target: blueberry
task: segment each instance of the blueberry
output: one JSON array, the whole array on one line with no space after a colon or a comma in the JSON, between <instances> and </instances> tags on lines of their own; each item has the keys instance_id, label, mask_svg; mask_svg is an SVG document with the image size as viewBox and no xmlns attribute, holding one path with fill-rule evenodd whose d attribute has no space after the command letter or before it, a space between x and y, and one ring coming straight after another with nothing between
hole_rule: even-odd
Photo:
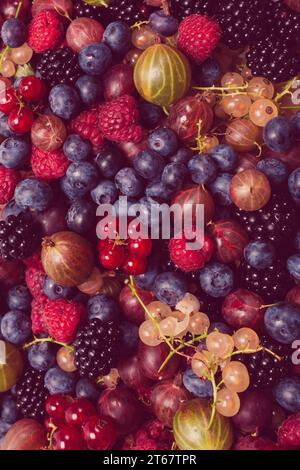
<instances>
[{"instance_id":1,"label":"blueberry","mask_svg":"<svg viewBox=\"0 0 300 470\"><path fill-rule=\"evenodd\" d=\"M283 183L287 179L288 175L288 169L286 165L280 160L273 158L261 159L256 166L256 169L264 173L267 177L271 184L275 185L279 185Z\"/></svg>"},{"instance_id":2,"label":"blueberry","mask_svg":"<svg viewBox=\"0 0 300 470\"><path fill-rule=\"evenodd\" d=\"M163 170L165 164L164 160L161 155L156 152L152 150L145 150L140 152L134 157L133 162L133 166L136 171L138 175L148 180L152 180L160 176Z\"/></svg>"},{"instance_id":3,"label":"blueberry","mask_svg":"<svg viewBox=\"0 0 300 470\"><path fill-rule=\"evenodd\" d=\"M87 159L87 158L91 152L92 148L90 142L81 138L79 135L74 134L70 134L65 141L63 147L63 151L66 157L71 161L76 163Z\"/></svg>"},{"instance_id":4,"label":"blueberry","mask_svg":"<svg viewBox=\"0 0 300 470\"><path fill-rule=\"evenodd\" d=\"M139 195L143 192L143 183L141 179L137 173L133 168L129 167L124 167L118 171L115 177L115 182L116 186L123 196L124 195L130 197L135 197Z\"/></svg>"},{"instance_id":5,"label":"blueberry","mask_svg":"<svg viewBox=\"0 0 300 470\"><path fill-rule=\"evenodd\" d=\"M179 21L174 17L170 15L165 14L162 10L157 10L152 13L149 18L149 26L152 30L165 37L172 36L177 32L179 25Z\"/></svg>"},{"instance_id":6,"label":"blueberry","mask_svg":"<svg viewBox=\"0 0 300 470\"><path fill-rule=\"evenodd\" d=\"M288 182L289 191L292 197L297 204L300 204L300 168L297 168L289 175Z\"/></svg>"},{"instance_id":7,"label":"blueberry","mask_svg":"<svg viewBox=\"0 0 300 470\"><path fill-rule=\"evenodd\" d=\"M160 207L159 203L154 199L150 197L143 197L137 202L139 203L140 211L140 217L142 221L145 225L149 225L151 228L158 227L159 227L160 223L160 214L159 216Z\"/></svg>"},{"instance_id":8,"label":"blueberry","mask_svg":"<svg viewBox=\"0 0 300 470\"><path fill-rule=\"evenodd\" d=\"M31 322L29 317L23 312L19 310L13 310L8 312L2 317L1 322L1 332L4 338L9 342L13 344L20 345L24 343L28 339L31 334Z\"/></svg>"},{"instance_id":9,"label":"blueberry","mask_svg":"<svg viewBox=\"0 0 300 470\"><path fill-rule=\"evenodd\" d=\"M122 167L124 163L124 158L122 154L116 147L111 146L100 150L96 157L95 161L98 167L100 174L103 178L111 179L114 178L117 173Z\"/></svg>"},{"instance_id":10,"label":"blueberry","mask_svg":"<svg viewBox=\"0 0 300 470\"><path fill-rule=\"evenodd\" d=\"M132 33L130 27L125 23L121 21L116 21L109 24L105 30L103 37L103 41L109 46L113 53L119 56L126 54L131 47L131 37Z\"/></svg>"},{"instance_id":11,"label":"blueberry","mask_svg":"<svg viewBox=\"0 0 300 470\"><path fill-rule=\"evenodd\" d=\"M147 128L152 129L158 125L161 121L164 116L164 113L161 107L152 103L143 100L139 103L139 107L141 119L141 124Z\"/></svg>"},{"instance_id":12,"label":"blueberry","mask_svg":"<svg viewBox=\"0 0 300 470\"><path fill-rule=\"evenodd\" d=\"M192 181L197 184L207 184L213 182L217 176L218 172L217 167L213 159L208 155L195 155L188 161L188 167Z\"/></svg>"},{"instance_id":13,"label":"blueberry","mask_svg":"<svg viewBox=\"0 0 300 470\"><path fill-rule=\"evenodd\" d=\"M67 198L71 201L75 201L79 199L84 197L87 193L88 191L83 187L78 188L75 184L73 184L66 176L62 178L61 177L60 184L62 192L67 196Z\"/></svg>"},{"instance_id":14,"label":"blueberry","mask_svg":"<svg viewBox=\"0 0 300 470\"><path fill-rule=\"evenodd\" d=\"M226 334L232 335L233 332L231 327L227 324L222 322L212 322L208 330L210 332L216 331L216 330L221 333Z\"/></svg>"},{"instance_id":15,"label":"blueberry","mask_svg":"<svg viewBox=\"0 0 300 470\"><path fill-rule=\"evenodd\" d=\"M207 379L201 379L189 368L184 371L183 376L183 384L186 389L195 396L201 398L211 398L213 395L213 389L211 381Z\"/></svg>"},{"instance_id":16,"label":"blueberry","mask_svg":"<svg viewBox=\"0 0 300 470\"><path fill-rule=\"evenodd\" d=\"M112 53L110 49L106 44L102 43L93 43L83 48L79 53L79 64L84 73L94 76L98 76L103 74L111 64L112 60Z\"/></svg>"},{"instance_id":17,"label":"blueberry","mask_svg":"<svg viewBox=\"0 0 300 470\"><path fill-rule=\"evenodd\" d=\"M221 263L215 262L209 264L201 270L199 275L200 285L202 289L206 294L211 296L215 298L224 297L233 289L234 279L232 269L228 266Z\"/></svg>"},{"instance_id":18,"label":"blueberry","mask_svg":"<svg viewBox=\"0 0 300 470\"><path fill-rule=\"evenodd\" d=\"M300 412L300 379L296 377L288 377L279 381L275 386L273 391L275 399L282 408L287 411L292 413L296 413Z\"/></svg>"},{"instance_id":19,"label":"blueberry","mask_svg":"<svg viewBox=\"0 0 300 470\"><path fill-rule=\"evenodd\" d=\"M300 138L300 113L299 111L292 117L291 122L291 123L294 129L294 131L298 139Z\"/></svg>"},{"instance_id":20,"label":"blueberry","mask_svg":"<svg viewBox=\"0 0 300 470\"><path fill-rule=\"evenodd\" d=\"M221 205L227 206L232 204L232 202L230 194L230 188L232 177L232 175L228 173L223 173L217 176L217 177L209 186L210 191L214 197L217 203Z\"/></svg>"},{"instance_id":21,"label":"blueberry","mask_svg":"<svg viewBox=\"0 0 300 470\"><path fill-rule=\"evenodd\" d=\"M49 94L49 101L52 112L56 115L66 120L68 120L75 116L80 110L80 99L77 91L73 88L65 84L58 84L52 88Z\"/></svg>"},{"instance_id":22,"label":"blueberry","mask_svg":"<svg viewBox=\"0 0 300 470\"><path fill-rule=\"evenodd\" d=\"M147 198L152 198L168 202L172 197L174 193L174 191L169 188L167 188L165 184L160 181L156 181L149 183L146 188L145 193Z\"/></svg>"},{"instance_id":23,"label":"blueberry","mask_svg":"<svg viewBox=\"0 0 300 470\"><path fill-rule=\"evenodd\" d=\"M172 162L166 165L163 171L161 179L162 184L169 190L173 191L177 191L181 189L188 174L185 164Z\"/></svg>"},{"instance_id":24,"label":"blueberry","mask_svg":"<svg viewBox=\"0 0 300 470\"><path fill-rule=\"evenodd\" d=\"M47 371L44 378L44 382L45 386L51 395L56 394L73 394L75 389L76 379L76 374L63 371L58 366L52 368Z\"/></svg>"},{"instance_id":25,"label":"blueberry","mask_svg":"<svg viewBox=\"0 0 300 470\"><path fill-rule=\"evenodd\" d=\"M154 285L154 293L158 300L171 306L175 306L184 296L188 291L186 282L185 278L178 273L169 272L165 272L158 275L155 280Z\"/></svg>"},{"instance_id":26,"label":"blueberry","mask_svg":"<svg viewBox=\"0 0 300 470\"><path fill-rule=\"evenodd\" d=\"M299 281L300 279L300 254L294 254L287 259L287 269L291 276L297 281Z\"/></svg>"},{"instance_id":27,"label":"blueberry","mask_svg":"<svg viewBox=\"0 0 300 470\"><path fill-rule=\"evenodd\" d=\"M7 203L3 209L2 214L3 221L4 220L6 220L10 215L14 215L17 216L23 212L23 209L16 204L15 200L11 200L8 204Z\"/></svg>"},{"instance_id":28,"label":"blueberry","mask_svg":"<svg viewBox=\"0 0 300 470\"><path fill-rule=\"evenodd\" d=\"M7 303L10 310L26 310L30 309L32 297L28 289L25 285L17 285L9 289L7 297Z\"/></svg>"},{"instance_id":29,"label":"blueberry","mask_svg":"<svg viewBox=\"0 0 300 470\"><path fill-rule=\"evenodd\" d=\"M0 163L7 168L17 169L22 168L28 163L29 159L30 150L30 146L26 140L20 138L14 137L9 137L5 140L4 140L0 146Z\"/></svg>"},{"instance_id":30,"label":"blueberry","mask_svg":"<svg viewBox=\"0 0 300 470\"><path fill-rule=\"evenodd\" d=\"M222 71L220 65L216 59L212 58L209 58L199 66L194 69L193 75L196 85L201 86L209 87L217 83L221 76Z\"/></svg>"},{"instance_id":31,"label":"blueberry","mask_svg":"<svg viewBox=\"0 0 300 470\"><path fill-rule=\"evenodd\" d=\"M147 290L153 290L153 288L156 276L159 274L159 262L157 258L158 257L153 257L151 256L147 267L147 271L144 273L140 275L134 276L134 279L135 283L139 288Z\"/></svg>"},{"instance_id":32,"label":"blueberry","mask_svg":"<svg viewBox=\"0 0 300 470\"><path fill-rule=\"evenodd\" d=\"M117 200L118 196L118 191L113 181L109 180L102 180L91 192L91 196L93 200L96 204L112 204Z\"/></svg>"},{"instance_id":33,"label":"blueberry","mask_svg":"<svg viewBox=\"0 0 300 470\"><path fill-rule=\"evenodd\" d=\"M295 133L294 128L291 122L287 119L283 117L276 117L269 121L266 125L263 130L263 136L265 144L272 150L276 152L285 152L289 150L294 142L295 138Z\"/></svg>"},{"instance_id":34,"label":"blueberry","mask_svg":"<svg viewBox=\"0 0 300 470\"><path fill-rule=\"evenodd\" d=\"M193 157L193 152L189 149L184 147L180 147L170 158L170 162L178 163L187 164L189 160Z\"/></svg>"},{"instance_id":35,"label":"blueberry","mask_svg":"<svg viewBox=\"0 0 300 470\"><path fill-rule=\"evenodd\" d=\"M148 141L149 147L153 150L157 152L164 157L168 157L174 154L178 150L179 144L178 139L176 133L172 129L165 127L160 127L149 134Z\"/></svg>"},{"instance_id":36,"label":"blueberry","mask_svg":"<svg viewBox=\"0 0 300 470\"><path fill-rule=\"evenodd\" d=\"M283 302L267 308L264 317L264 322L267 333L274 339L280 343L287 344L291 344L292 342L300 337L300 310L296 307L292 305L287 302Z\"/></svg>"},{"instance_id":37,"label":"blueberry","mask_svg":"<svg viewBox=\"0 0 300 470\"><path fill-rule=\"evenodd\" d=\"M58 284L52 279L48 276L46 276L44 282L43 291L46 296L51 300L62 299L62 298L69 299L73 297L75 292L75 288L73 287L62 286Z\"/></svg>"},{"instance_id":38,"label":"blueberry","mask_svg":"<svg viewBox=\"0 0 300 470\"><path fill-rule=\"evenodd\" d=\"M92 402L92 403L96 403L98 400L101 390L97 387L95 383L91 382L89 379L85 378L80 378L82 379L79 379L76 385L75 391L77 399L78 398L84 398Z\"/></svg>"},{"instance_id":39,"label":"blueberry","mask_svg":"<svg viewBox=\"0 0 300 470\"><path fill-rule=\"evenodd\" d=\"M96 216L96 206L92 201L83 199L77 199L72 202L69 208L66 216L66 220L69 230L73 231L80 234L84 234L89 232L95 226Z\"/></svg>"},{"instance_id":40,"label":"blueberry","mask_svg":"<svg viewBox=\"0 0 300 470\"><path fill-rule=\"evenodd\" d=\"M213 159L220 170L226 172L230 171L234 169L237 163L238 156L234 149L228 145L222 144L214 147L210 152L210 154Z\"/></svg>"},{"instance_id":41,"label":"blueberry","mask_svg":"<svg viewBox=\"0 0 300 470\"><path fill-rule=\"evenodd\" d=\"M83 161L85 162L72 163L67 170L66 175L72 186L79 190L83 190L87 192L93 189L97 185L98 179L98 174L97 167L92 163Z\"/></svg>"},{"instance_id":42,"label":"blueberry","mask_svg":"<svg viewBox=\"0 0 300 470\"><path fill-rule=\"evenodd\" d=\"M27 38L27 28L25 24L20 20L16 18L8 18L3 24L1 30L1 35L3 43L7 46L11 48L16 48L22 46L25 42Z\"/></svg>"},{"instance_id":43,"label":"blueberry","mask_svg":"<svg viewBox=\"0 0 300 470\"><path fill-rule=\"evenodd\" d=\"M52 344L48 342L42 342L32 345L28 350L28 360L32 368L33 368L39 371L46 371L55 365L56 361L56 347Z\"/></svg>"},{"instance_id":44,"label":"blueberry","mask_svg":"<svg viewBox=\"0 0 300 470\"><path fill-rule=\"evenodd\" d=\"M91 320L94 318L98 318L104 322L114 321L118 320L120 315L119 308L117 301L113 298L104 294L100 294L90 298L87 305L89 320Z\"/></svg>"},{"instance_id":45,"label":"blueberry","mask_svg":"<svg viewBox=\"0 0 300 470\"><path fill-rule=\"evenodd\" d=\"M274 262L276 257L276 253L274 247L270 242L261 240L257 240L250 243L245 247L244 251L244 255L246 260L249 265L256 269L265 269L271 267Z\"/></svg>"},{"instance_id":46,"label":"blueberry","mask_svg":"<svg viewBox=\"0 0 300 470\"><path fill-rule=\"evenodd\" d=\"M53 193L51 188L49 184L43 181L36 179L30 178L32 179L25 179L18 183L15 190L15 201L18 206L24 209L30 209L38 211L44 211L49 207L53 197Z\"/></svg>"},{"instance_id":47,"label":"blueberry","mask_svg":"<svg viewBox=\"0 0 300 470\"><path fill-rule=\"evenodd\" d=\"M103 96L103 86L101 82L98 77L91 76L87 75L83 75L75 82L75 87L80 97L83 104L88 107L92 106L98 103L102 100Z\"/></svg>"},{"instance_id":48,"label":"blueberry","mask_svg":"<svg viewBox=\"0 0 300 470\"><path fill-rule=\"evenodd\" d=\"M0 420L0 443L1 445L1 440L6 434L7 433L11 426L11 424L6 422L1 419Z\"/></svg>"},{"instance_id":49,"label":"blueberry","mask_svg":"<svg viewBox=\"0 0 300 470\"><path fill-rule=\"evenodd\" d=\"M0 136L1 136L5 138L15 135L14 134L9 127L8 122L8 116L4 113L0 111Z\"/></svg>"},{"instance_id":50,"label":"blueberry","mask_svg":"<svg viewBox=\"0 0 300 470\"><path fill-rule=\"evenodd\" d=\"M4 395L1 401L1 420L2 420L7 423L11 424L15 423L18 419L18 409L17 407L15 398L10 394L5 394L7 395Z\"/></svg>"},{"instance_id":51,"label":"blueberry","mask_svg":"<svg viewBox=\"0 0 300 470\"><path fill-rule=\"evenodd\" d=\"M118 324L118 326L121 332L120 341L120 349L122 352L122 354L131 355L135 353L137 349L139 341L138 327L132 323L127 321L123 321Z\"/></svg>"},{"instance_id":52,"label":"blueberry","mask_svg":"<svg viewBox=\"0 0 300 470\"><path fill-rule=\"evenodd\" d=\"M297 251L300 252L300 231L299 229L296 233L294 243L294 245Z\"/></svg>"},{"instance_id":53,"label":"blueberry","mask_svg":"<svg viewBox=\"0 0 300 470\"><path fill-rule=\"evenodd\" d=\"M119 200L121 199L117 199L114 204L114 208L116 216L116 217L125 216L123 217L128 216L130 209L131 206L136 204L134 203L136 202L132 201L126 200L126 204L122 205L124 204Z\"/></svg>"}]
</instances>

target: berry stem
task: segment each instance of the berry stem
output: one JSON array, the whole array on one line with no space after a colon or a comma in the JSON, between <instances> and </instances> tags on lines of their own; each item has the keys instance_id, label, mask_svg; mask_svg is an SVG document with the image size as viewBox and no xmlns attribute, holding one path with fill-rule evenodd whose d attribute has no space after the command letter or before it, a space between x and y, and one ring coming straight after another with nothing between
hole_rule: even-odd
<instances>
[{"instance_id":1,"label":"berry stem","mask_svg":"<svg viewBox=\"0 0 300 470\"><path fill-rule=\"evenodd\" d=\"M210 430L214 420L216 412L217 398L217 394L218 390L215 379L215 375L214 375L213 371L211 371L209 380L211 381L213 389L213 402L211 406L212 406L212 411L209 423L207 429L208 430Z\"/></svg>"},{"instance_id":2,"label":"berry stem","mask_svg":"<svg viewBox=\"0 0 300 470\"><path fill-rule=\"evenodd\" d=\"M70 351L74 351L74 347L62 342L57 341L50 337L46 337L48 338L36 338L32 341L28 343L23 346L23 349L27 349L35 344L39 343L48 342L56 344L64 347L69 349Z\"/></svg>"},{"instance_id":3,"label":"berry stem","mask_svg":"<svg viewBox=\"0 0 300 470\"><path fill-rule=\"evenodd\" d=\"M20 11L22 7L23 1L20 1L17 8L15 15L15 18L18 18Z\"/></svg>"}]
</instances>

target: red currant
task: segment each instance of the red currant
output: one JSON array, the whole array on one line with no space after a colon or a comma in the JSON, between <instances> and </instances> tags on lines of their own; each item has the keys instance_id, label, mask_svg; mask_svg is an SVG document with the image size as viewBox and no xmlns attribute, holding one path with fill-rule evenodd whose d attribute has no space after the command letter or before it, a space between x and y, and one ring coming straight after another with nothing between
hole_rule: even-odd
<instances>
[{"instance_id":1,"label":"red currant","mask_svg":"<svg viewBox=\"0 0 300 470\"><path fill-rule=\"evenodd\" d=\"M136 275L143 274L147 269L147 260L146 258L140 257L130 254L128 254L122 267L128 274L132 275Z\"/></svg>"},{"instance_id":2,"label":"red currant","mask_svg":"<svg viewBox=\"0 0 300 470\"><path fill-rule=\"evenodd\" d=\"M147 238L148 239L137 238L139 239L129 239L128 242L128 250L130 253L139 257L146 257L151 253L152 247L152 243L151 239Z\"/></svg>"},{"instance_id":3,"label":"red currant","mask_svg":"<svg viewBox=\"0 0 300 470\"><path fill-rule=\"evenodd\" d=\"M112 241L108 239L101 239L99 240L98 241L98 246L97 244L98 250L98 252L101 252L107 245L112 243Z\"/></svg>"},{"instance_id":4,"label":"red currant","mask_svg":"<svg viewBox=\"0 0 300 470\"><path fill-rule=\"evenodd\" d=\"M67 409L65 413L65 419L68 424L81 427L82 425L88 417L94 415L96 411L93 405L87 400L83 398L81 398L74 401Z\"/></svg>"},{"instance_id":5,"label":"red currant","mask_svg":"<svg viewBox=\"0 0 300 470\"><path fill-rule=\"evenodd\" d=\"M15 107L10 113L8 119L8 124L11 130L19 134L24 134L30 131L32 125L34 120L34 116L32 110L28 107Z\"/></svg>"},{"instance_id":6,"label":"red currant","mask_svg":"<svg viewBox=\"0 0 300 470\"><path fill-rule=\"evenodd\" d=\"M17 105L18 107L18 100L14 88L7 88L9 89L1 90L0 93L0 110L6 114L9 114Z\"/></svg>"},{"instance_id":7,"label":"red currant","mask_svg":"<svg viewBox=\"0 0 300 470\"><path fill-rule=\"evenodd\" d=\"M65 419L65 409L72 403L72 399L68 396L63 395L59 394L55 394L53 395L49 395L46 401L46 406L45 404L46 412L49 416L58 420L64 421Z\"/></svg>"},{"instance_id":8,"label":"red currant","mask_svg":"<svg viewBox=\"0 0 300 470\"><path fill-rule=\"evenodd\" d=\"M57 428L63 425L64 423L64 422L56 418L54 418L50 416L46 416L44 420L44 425L46 428L48 432L54 431L53 430L53 428Z\"/></svg>"},{"instance_id":9,"label":"red currant","mask_svg":"<svg viewBox=\"0 0 300 470\"><path fill-rule=\"evenodd\" d=\"M34 76L29 76L21 79L18 90L20 96L29 102L37 102L41 100L45 95L46 89L44 82L40 79Z\"/></svg>"},{"instance_id":10,"label":"red currant","mask_svg":"<svg viewBox=\"0 0 300 470\"><path fill-rule=\"evenodd\" d=\"M84 449L84 442L82 436L81 431L75 427L70 425L62 425L54 432L53 437L53 450L80 450Z\"/></svg>"},{"instance_id":11,"label":"red currant","mask_svg":"<svg viewBox=\"0 0 300 470\"><path fill-rule=\"evenodd\" d=\"M116 440L116 426L110 418L106 417L100 417L95 415L88 418L88 419L83 426L83 431L84 439L87 445L88 449L93 450L104 450L111 449L114 444Z\"/></svg>"},{"instance_id":12,"label":"red currant","mask_svg":"<svg viewBox=\"0 0 300 470\"><path fill-rule=\"evenodd\" d=\"M124 262L125 258L125 250L123 245L117 245L112 242L108 244L107 244L100 253L99 256L100 263L107 269L116 269L120 267Z\"/></svg>"}]
</instances>

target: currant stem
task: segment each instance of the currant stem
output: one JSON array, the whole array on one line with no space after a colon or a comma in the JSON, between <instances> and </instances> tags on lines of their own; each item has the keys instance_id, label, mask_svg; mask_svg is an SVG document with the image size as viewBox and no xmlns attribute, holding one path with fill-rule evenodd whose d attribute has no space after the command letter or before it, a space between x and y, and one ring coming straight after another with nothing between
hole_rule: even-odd
<instances>
[{"instance_id":1,"label":"currant stem","mask_svg":"<svg viewBox=\"0 0 300 470\"><path fill-rule=\"evenodd\" d=\"M28 343L23 346L23 349L27 349L35 344L46 342L48 342L56 344L66 348L70 349L70 351L74 351L74 347L62 342L57 341L50 337L46 337L48 338L36 338L32 341Z\"/></svg>"},{"instance_id":2,"label":"currant stem","mask_svg":"<svg viewBox=\"0 0 300 470\"><path fill-rule=\"evenodd\" d=\"M15 18L18 18L20 11L22 7L23 1L20 1L17 8L15 15Z\"/></svg>"},{"instance_id":3,"label":"currant stem","mask_svg":"<svg viewBox=\"0 0 300 470\"><path fill-rule=\"evenodd\" d=\"M210 430L214 420L216 412L217 398L217 393L218 391L215 379L215 376L213 372L211 371L209 380L211 381L213 389L213 402L211 406L212 406L212 411L209 423L207 430Z\"/></svg>"}]
</instances>

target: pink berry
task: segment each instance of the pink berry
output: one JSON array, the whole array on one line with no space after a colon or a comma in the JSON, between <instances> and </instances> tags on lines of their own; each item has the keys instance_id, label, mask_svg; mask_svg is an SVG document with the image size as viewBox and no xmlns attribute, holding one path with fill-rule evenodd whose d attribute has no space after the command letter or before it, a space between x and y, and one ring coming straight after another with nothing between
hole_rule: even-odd
<instances>
[{"instance_id":1,"label":"pink berry","mask_svg":"<svg viewBox=\"0 0 300 470\"><path fill-rule=\"evenodd\" d=\"M279 428L278 433L278 437L279 443L283 446L290 448L295 448L300 447L300 413L297 413L290 416L285 420Z\"/></svg>"}]
</instances>

